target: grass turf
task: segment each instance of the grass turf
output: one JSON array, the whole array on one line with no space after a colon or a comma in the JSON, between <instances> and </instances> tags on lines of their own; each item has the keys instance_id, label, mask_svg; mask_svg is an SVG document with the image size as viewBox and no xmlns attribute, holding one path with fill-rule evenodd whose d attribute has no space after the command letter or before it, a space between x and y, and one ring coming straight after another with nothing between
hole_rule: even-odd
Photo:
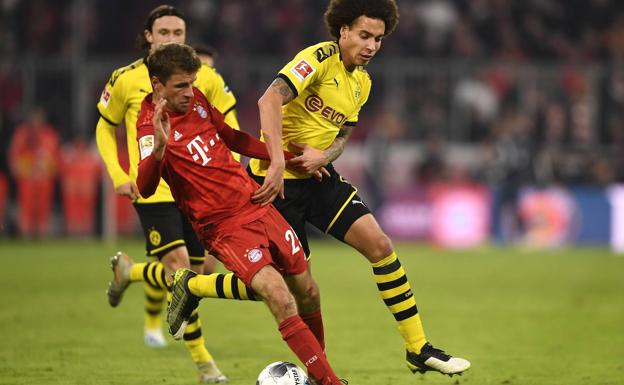
<instances>
[{"instance_id":1,"label":"grass turf","mask_svg":"<svg viewBox=\"0 0 624 385\"><path fill-rule=\"evenodd\" d=\"M412 284L428 337L433 344L472 361L473 366L464 376L449 378L438 374L412 375L404 366L404 348L394 322L379 298L367 263L351 249L336 242L313 243L313 272L321 288L328 355L336 372L355 385L447 384L502 385L614 385L624 383L624 260L603 249L572 249L548 252L535 252L519 249L489 248L467 251L444 251L416 245L398 245L397 250ZM0 384L171 385L195 383L195 369L183 344L170 339L167 349L148 349L142 344L143 298L140 284L130 288L119 308L111 309L106 302L105 289L110 276L107 259L120 247L142 261L142 243L128 239L113 247L98 242L61 240L30 243L4 240L0 242ZM264 304L221 300L203 300L199 309L207 344L232 385L254 384L259 370L274 360L296 360L282 340Z\"/></svg>"}]
</instances>

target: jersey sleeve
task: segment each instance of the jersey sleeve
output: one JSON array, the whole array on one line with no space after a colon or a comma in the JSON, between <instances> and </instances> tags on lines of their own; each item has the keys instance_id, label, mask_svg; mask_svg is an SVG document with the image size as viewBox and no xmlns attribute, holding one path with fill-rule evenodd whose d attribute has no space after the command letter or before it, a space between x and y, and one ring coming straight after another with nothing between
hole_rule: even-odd
<instances>
[{"instance_id":1,"label":"jersey sleeve","mask_svg":"<svg viewBox=\"0 0 624 385\"><path fill-rule=\"evenodd\" d=\"M96 126L96 142L99 153L106 167L107 171L113 182L114 187L116 188L123 184L131 181L131 179L121 166L118 159L118 150L116 136L116 126L112 125L105 118L100 118Z\"/></svg>"},{"instance_id":2,"label":"jersey sleeve","mask_svg":"<svg viewBox=\"0 0 624 385\"><path fill-rule=\"evenodd\" d=\"M136 183L140 193L143 198L147 198L154 194L160 182L163 164L165 162L156 160L155 157L151 156L154 148L154 129L151 123L151 110L145 112L143 107L137 122L137 143L139 150L139 162L137 179Z\"/></svg>"},{"instance_id":3,"label":"jersey sleeve","mask_svg":"<svg viewBox=\"0 0 624 385\"><path fill-rule=\"evenodd\" d=\"M103 119L112 125L116 126L122 123L124 117L127 109L126 101L127 91L123 77L118 76L116 71L111 76L111 77L105 86L97 105L98 110Z\"/></svg>"},{"instance_id":4,"label":"jersey sleeve","mask_svg":"<svg viewBox=\"0 0 624 385\"><path fill-rule=\"evenodd\" d=\"M295 56L295 58L285 65L279 72L277 77L281 78L286 81L295 95L297 96L310 85L323 76L327 69L327 61L319 62L314 53L314 51L308 50L304 50Z\"/></svg>"}]
</instances>

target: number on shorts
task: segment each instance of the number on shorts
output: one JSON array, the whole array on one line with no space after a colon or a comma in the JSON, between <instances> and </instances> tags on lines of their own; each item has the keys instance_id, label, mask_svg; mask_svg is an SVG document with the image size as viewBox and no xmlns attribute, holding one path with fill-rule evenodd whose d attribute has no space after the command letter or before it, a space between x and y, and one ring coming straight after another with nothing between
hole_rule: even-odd
<instances>
[{"instance_id":1,"label":"number on shorts","mask_svg":"<svg viewBox=\"0 0 624 385\"><path fill-rule=\"evenodd\" d=\"M291 243L292 251L293 255L300 251L300 247L298 246L296 242L298 238L292 229L288 229L285 233L285 239Z\"/></svg>"}]
</instances>

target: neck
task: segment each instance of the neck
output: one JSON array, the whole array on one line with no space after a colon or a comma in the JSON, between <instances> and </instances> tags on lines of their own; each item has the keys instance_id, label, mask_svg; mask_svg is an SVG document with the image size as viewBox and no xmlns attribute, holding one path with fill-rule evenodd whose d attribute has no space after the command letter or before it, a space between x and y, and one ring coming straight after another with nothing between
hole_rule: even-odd
<instances>
[{"instance_id":1,"label":"neck","mask_svg":"<svg viewBox=\"0 0 624 385\"><path fill-rule=\"evenodd\" d=\"M345 68L348 72L352 72L356 67L356 66L357 65L348 63L347 59L343 54L344 51L343 50L341 45L341 41L340 38L337 42L340 54L340 58Z\"/></svg>"}]
</instances>

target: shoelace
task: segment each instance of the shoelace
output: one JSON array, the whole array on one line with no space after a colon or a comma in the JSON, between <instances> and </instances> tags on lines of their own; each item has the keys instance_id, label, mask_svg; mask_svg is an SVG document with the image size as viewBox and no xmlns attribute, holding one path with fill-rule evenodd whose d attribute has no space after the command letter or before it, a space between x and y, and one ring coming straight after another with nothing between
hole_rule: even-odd
<instances>
[{"instance_id":1,"label":"shoelace","mask_svg":"<svg viewBox=\"0 0 624 385\"><path fill-rule=\"evenodd\" d=\"M443 350L436 348L429 344L426 344L424 348L426 349L428 354L437 358L441 358L445 361L451 358L451 356L445 353Z\"/></svg>"}]
</instances>

